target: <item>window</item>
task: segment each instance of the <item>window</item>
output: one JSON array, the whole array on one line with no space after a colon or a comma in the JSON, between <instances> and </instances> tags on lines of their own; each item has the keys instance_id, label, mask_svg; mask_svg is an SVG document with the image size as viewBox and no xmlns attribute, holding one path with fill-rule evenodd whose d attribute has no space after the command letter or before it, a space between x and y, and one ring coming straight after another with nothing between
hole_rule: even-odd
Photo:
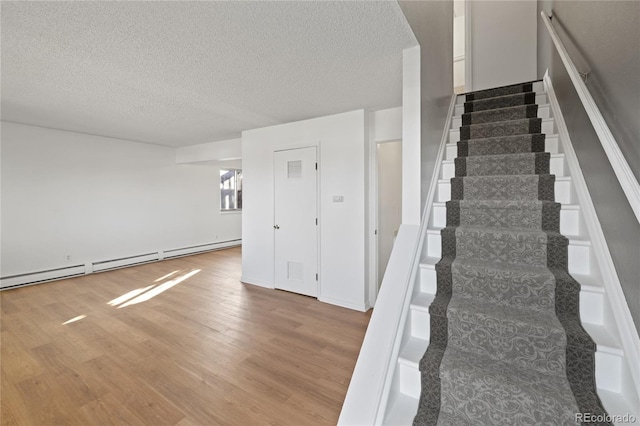
<instances>
[{"instance_id":1,"label":"window","mask_svg":"<svg viewBox=\"0 0 640 426\"><path fill-rule=\"evenodd\" d=\"M242 209L242 170L234 169L220 169L220 177L221 211L237 211Z\"/></svg>"}]
</instances>

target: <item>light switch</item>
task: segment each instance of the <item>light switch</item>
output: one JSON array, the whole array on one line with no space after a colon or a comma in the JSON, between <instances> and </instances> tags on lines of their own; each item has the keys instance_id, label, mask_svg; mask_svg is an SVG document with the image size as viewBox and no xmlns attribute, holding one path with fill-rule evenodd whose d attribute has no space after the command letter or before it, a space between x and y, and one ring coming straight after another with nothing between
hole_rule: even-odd
<instances>
[{"instance_id":1,"label":"light switch","mask_svg":"<svg viewBox=\"0 0 640 426\"><path fill-rule=\"evenodd\" d=\"M344 197L340 195L338 196L333 196L333 202L342 202L344 201Z\"/></svg>"}]
</instances>

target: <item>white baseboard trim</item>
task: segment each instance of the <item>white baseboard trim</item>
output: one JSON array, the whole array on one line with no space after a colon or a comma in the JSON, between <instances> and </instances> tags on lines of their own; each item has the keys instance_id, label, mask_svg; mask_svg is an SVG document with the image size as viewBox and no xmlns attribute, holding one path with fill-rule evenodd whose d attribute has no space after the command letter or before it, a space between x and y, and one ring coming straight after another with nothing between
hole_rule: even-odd
<instances>
[{"instance_id":1,"label":"white baseboard trim","mask_svg":"<svg viewBox=\"0 0 640 426\"><path fill-rule=\"evenodd\" d=\"M243 283L257 286L270 289L274 289L275 288L273 284L273 283L266 281L258 279L247 277L243 275L240 280Z\"/></svg>"},{"instance_id":2,"label":"white baseboard trim","mask_svg":"<svg viewBox=\"0 0 640 426\"><path fill-rule=\"evenodd\" d=\"M0 290L2 290L24 286L49 282L117 269L174 258L229 248L241 245L241 239L232 240L166 250L162 250L119 258L106 260L89 261L81 265L69 266L63 266L39 271L17 274L0 278Z\"/></svg>"},{"instance_id":3,"label":"white baseboard trim","mask_svg":"<svg viewBox=\"0 0 640 426\"><path fill-rule=\"evenodd\" d=\"M607 298L609 302L617 330L620 336L623 350L637 395L640 394L640 340L632 317L603 232L592 201L565 122L548 71L543 78L549 101L557 127L560 141L562 145L569 171L571 175L578 202L581 208L595 257L601 273Z\"/></svg>"},{"instance_id":4,"label":"white baseboard trim","mask_svg":"<svg viewBox=\"0 0 640 426\"><path fill-rule=\"evenodd\" d=\"M320 296L318 299L319 301L330 304L358 311L365 312L370 308L369 303L364 303L360 304L338 299Z\"/></svg>"}]
</instances>

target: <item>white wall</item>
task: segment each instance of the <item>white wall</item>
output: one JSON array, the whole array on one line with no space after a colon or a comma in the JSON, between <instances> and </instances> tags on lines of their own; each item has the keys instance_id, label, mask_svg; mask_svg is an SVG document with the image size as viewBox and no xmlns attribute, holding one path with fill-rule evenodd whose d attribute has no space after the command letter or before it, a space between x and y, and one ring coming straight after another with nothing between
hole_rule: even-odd
<instances>
[{"instance_id":1,"label":"white wall","mask_svg":"<svg viewBox=\"0 0 640 426\"><path fill-rule=\"evenodd\" d=\"M421 71L420 45L403 50L403 83L402 146L402 223L409 225L419 225L421 217L420 199L421 189Z\"/></svg>"},{"instance_id":2,"label":"white wall","mask_svg":"<svg viewBox=\"0 0 640 426\"><path fill-rule=\"evenodd\" d=\"M371 140L375 142L398 140L402 139L402 107L388 109L375 111L371 113Z\"/></svg>"},{"instance_id":3,"label":"white wall","mask_svg":"<svg viewBox=\"0 0 640 426\"><path fill-rule=\"evenodd\" d=\"M244 282L273 288L274 263L273 213L273 153L277 150L318 145L319 158L320 266L319 300L359 310L368 310L366 246L366 179L369 137L368 122L365 111L360 110L341 114L247 131L243 132L242 142L244 190L243 223L243 248L242 271ZM334 203L331 198L335 195L343 195L344 202Z\"/></svg>"},{"instance_id":4,"label":"white wall","mask_svg":"<svg viewBox=\"0 0 640 426\"><path fill-rule=\"evenodd\" d=\"M519 1L470 1L468 14L465 19L470 20L471 34L471 61L472 75L470 80L473 87L466 90L480 90L493 87L535 80L537 75L537 1L521 0Z\"/></svg>"},{"instance_id":5,"label":"white wall","mask_svg":"<svg viewBox=\"0 0 640 426\"><path fill-rule=\"evenodd\" d=\"M4 122L2 126L2 276L12 275L215 242L239 239L241 235L241 214L219 214L219 171L213 166L176 165L174 148Z\"/></svg>"},{"instance_id":6,"label":"white wall","mask_svg":"<svg viewBox=\"0 0 640 426\"><path fill-rule=\"evenodd\" d=\"M400 6L420 45L419 48L412 48L404 51L406 60L403 64L403 119L411 131L411 141L405 141L403 133L403 224L419 225L436 167L436 158L440 147L453 90L453 1L399 1ZM410 188L411 203L409 212L405 212L405 186L409 174ZM420 195L416 201L414 182L417 162L418 182L417 190ZM418 147L415 148L415 126L419 131ZM418 67L419 85L414 84L416 69ZM416 101L415 85L420 95ZM416 66L416 54L420 60ZM419 114L416 119L416 108Z\"/></svg>"},{"instance_id":7,"label":"white wall","mask_svg":"<svg viewBox=\"0 0 640 426\"><path fill-rule=\"evenodd\" d=\"M453 80L454 88L466 85L465 84L465 15L454 17L453 55L454 64L453 69L454 73Z\"/></svg>"}]
</instances>

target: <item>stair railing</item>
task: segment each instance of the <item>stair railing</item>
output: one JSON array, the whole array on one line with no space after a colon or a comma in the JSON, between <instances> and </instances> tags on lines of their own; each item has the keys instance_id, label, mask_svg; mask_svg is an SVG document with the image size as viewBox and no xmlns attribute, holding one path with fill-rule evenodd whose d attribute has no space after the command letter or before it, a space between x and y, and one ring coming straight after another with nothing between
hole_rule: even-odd
<instances>
[{"instance_id":1,"label":"stair railing","mask_svg":"<svg viewBox=\"0 0 640 426\"><path fill-rule=\"evenodd\" d=\"M540 15L549 33L555 47L564 65L597 135L618 180L639 223L640 221L640 185L628 164L602 114L583 80L584 73L580 73L571 59L564 45L560 39L548 16L542 11Z\"/></svg>"}]
</instances>

